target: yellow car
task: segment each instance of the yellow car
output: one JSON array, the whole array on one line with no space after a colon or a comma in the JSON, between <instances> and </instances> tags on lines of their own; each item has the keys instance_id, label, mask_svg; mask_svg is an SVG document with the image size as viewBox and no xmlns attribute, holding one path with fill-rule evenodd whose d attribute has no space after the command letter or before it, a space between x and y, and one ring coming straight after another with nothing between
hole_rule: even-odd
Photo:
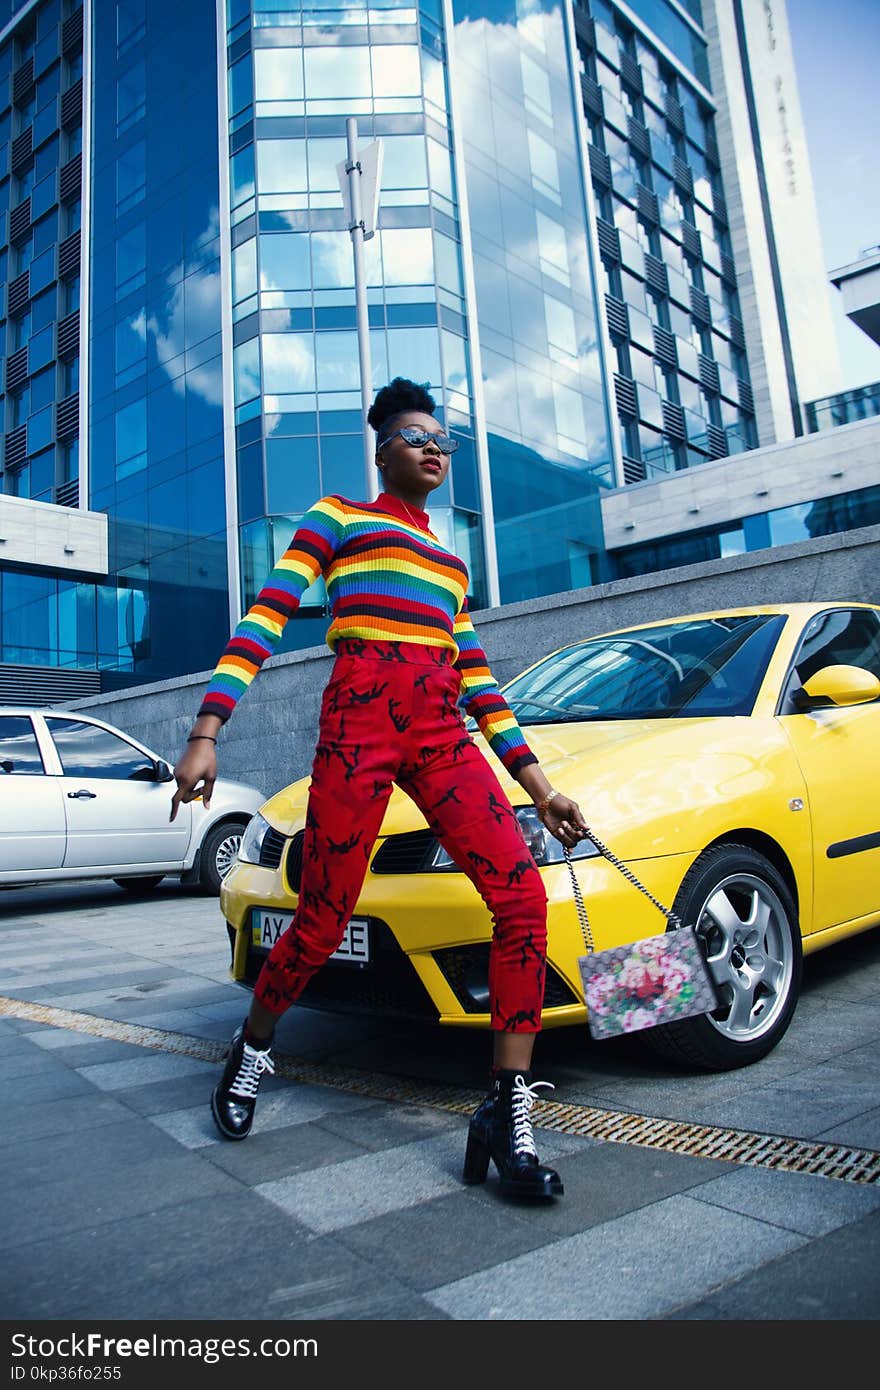
<instances>
[{"instance_id":1,"label":"yellow car","mask_svg":"<svg viewBox=\"0 0 880 1390\"><path fill-rule=\"evenodd\" d=\"M507 685L504 693L553 785L575 797L595 833L682 922L696 925L718 993L716 1012L642 1033L669 1059L705 1069L725 1069L756 1061L774 1048L791 1021L800 988L803 954L880 923L880 608L856 603L765 605L680 617L585 639L550 654ZM488 1027L488 913L475 889L430 833L413 803L396 788L371 857L365 883L341 948L310 982L303 1004L434 1020L450 1025ZM308 778L279 791L252 819L220 894L231 940L233 979L251 987L269 947L290 922L297 902ZM582 1024L586 1018L577 961L585 949L561 848L545 831L525 795L475 734L506 787L542 873L549 900L548 964L543 1026ZM587 841L573 855L597 950L662 932L665 918Z\"/></svg>"}]
</instances>

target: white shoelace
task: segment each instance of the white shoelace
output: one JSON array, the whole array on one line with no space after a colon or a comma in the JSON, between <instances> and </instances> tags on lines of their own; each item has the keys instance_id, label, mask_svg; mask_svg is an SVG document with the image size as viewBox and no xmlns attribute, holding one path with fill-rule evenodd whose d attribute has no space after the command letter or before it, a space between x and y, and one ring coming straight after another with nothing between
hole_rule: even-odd
<instances>
[{"instance_id":1,"label":"white shoelace","mask_svg":"<svg viewBox=\"0 0 880 1390\"><path fill-rule=\"evenodd\" d=\"M235 1080L230 1088L230 1094L252 1099L256 1097L262 1075L265 1071L274 1074L275 1066L269 1049L254 1049L245 1042L242 1060Z\"/></svg>"},{"instance_id":2,"label":"white shoelace","mask_svg":"<svg viewBox=\"0 0 880 1390\"><path fill-rule=\"evenodd\" d=\"M534 1141L530 1113L535 1101L539 1099L537 1092L540 1087L555 1089L552 1083L538 1081L528 1085L521 1075L517 1075L512 1090L512 1105L511 1106L514 1154L526 1154L538 1159Z\"/></svg>"}]
</instances>

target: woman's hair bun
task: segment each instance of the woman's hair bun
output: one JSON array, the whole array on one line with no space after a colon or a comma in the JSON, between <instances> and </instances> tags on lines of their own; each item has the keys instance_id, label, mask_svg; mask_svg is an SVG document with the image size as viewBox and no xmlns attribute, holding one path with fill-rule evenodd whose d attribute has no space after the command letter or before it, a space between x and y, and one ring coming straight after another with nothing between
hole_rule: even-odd
<instances>
[{"instance_id":1,"label":"woman's hair bun","mask_svg":"<svg viewBox=\"0 0 880 1390\"><path fill-rule=\"evenodd\" d=\"M381 433L383 426L394 416L407 411L415 411L433 415L436 408L436 402L427 389L427 383L419 384L402 377L396 377L378 391L367 415L368 422L377 433Z\"/></svg>"}]
</instances>

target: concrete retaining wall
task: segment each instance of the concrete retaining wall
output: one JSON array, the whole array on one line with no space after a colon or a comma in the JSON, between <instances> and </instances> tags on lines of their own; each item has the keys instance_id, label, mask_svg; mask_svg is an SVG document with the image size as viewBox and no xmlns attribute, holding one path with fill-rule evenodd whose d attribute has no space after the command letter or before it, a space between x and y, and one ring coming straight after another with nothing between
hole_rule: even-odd
<instances>
[{"instance_id":1,"label":"concrete retaining wall","mask_svg":"<svg viewBox=\"0 0 880 1390\"><path fill-rule=\"evenodd\" d=\"M634 578L482 611L474 620L496 677L501 684L552 650L583 637L660 618L715 609L773 602L880 601L880 525L834 536ZM267 796L310 770L321 695L333 658L325 646L270 658L219 737L220 772L259 787ZM203 673L72 702L67 705L119 726L174 763L195 716L210 672Z\"/></svg>"}]
</instances>

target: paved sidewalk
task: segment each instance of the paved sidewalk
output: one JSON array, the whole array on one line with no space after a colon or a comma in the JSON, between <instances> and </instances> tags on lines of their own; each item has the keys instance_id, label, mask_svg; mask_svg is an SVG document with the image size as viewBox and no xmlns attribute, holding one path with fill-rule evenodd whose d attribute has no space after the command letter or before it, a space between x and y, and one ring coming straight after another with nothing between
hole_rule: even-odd
<instances>
[{"instance_id":1,"label":"paved sidewalk","mask_svg":"<svg viewBox=\"0 0 880 1390\"><path fill-rule=\"evenodd\" d=\"M873 1319L880 1314L880 1186L548 1131L539 1131L539 1150L565 1177L566 1198L550 1207L526 1208L503 1203L494 1184L468 1189L459 1182L467 1120L432 1102L432 1085L463 1088L478 1100L490 1043L480 1034L399 1027L294 1009L281 1023L277 1047L299 1063L403 1076L402 1099L384 1100L345 1087L270 1079L261 1096L254 1132L244 1145L218 1139L206 1105L219 1065L172 1050L94 1035L86 1018L65 1029L14 1015L18 1001L119 1023L200 1040L202 1046L226 1040L246 1011L248 995L228 981L225 932L216 902L166 883L152 899L126 899L116 888L91 885L0 894L0 1063L7 1121L0 1135L7 1173L1 1290L5 1319L573 1320L590 1319L730 1320ZM880 931L808 960L805 993L787 1038L762 1064L734 1073L698 1077L670 1071L643 1055L630 1039L595 1045L584 1032L550 1031L540 1039L540 1075L556 1084L555 1101L880 1151ZM420 1103L406 1098L418 1081Z\"/></svg>"}]
</instances>

